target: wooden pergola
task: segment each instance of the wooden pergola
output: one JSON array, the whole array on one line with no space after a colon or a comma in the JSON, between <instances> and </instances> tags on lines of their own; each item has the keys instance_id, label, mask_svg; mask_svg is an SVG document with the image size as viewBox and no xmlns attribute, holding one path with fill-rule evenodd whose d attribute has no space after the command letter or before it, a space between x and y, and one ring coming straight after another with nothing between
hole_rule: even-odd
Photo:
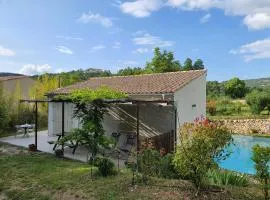
<instances>
[{"instance_id":1,"label":"wooden pergola","mask_svg":"<svg viewBox=\"0 0 270 200\"><path fill-rule=\"evenodd\" d=\"M139 152L139 148L140 122L139 118L140 112L140 104L164 103L168 105L172 105L174 109L174 117L175 115L174 126L174 151L177 141L177 137L176 133L177 127L177 110L174 106L174 101L170 100L136 100L128 98L124 99L104 99L103 101L104 103L113 104L117 104L126 103L135 104L136 106L136 140L137 152ZM38 149L37 135L38 131L38 104L54 102L52 103L61 103L62 105L62 117L61 121L62 121L61 131L61 135L64 136L65 134L65 107L65 103L71 103L71 101L65 100L52 100L44 99L40 100L36 99L22 99L21 98L20 103L31 103L35 105L35 141L34 145L35 143L36 152Z\"/></svg>"}]
</instances>

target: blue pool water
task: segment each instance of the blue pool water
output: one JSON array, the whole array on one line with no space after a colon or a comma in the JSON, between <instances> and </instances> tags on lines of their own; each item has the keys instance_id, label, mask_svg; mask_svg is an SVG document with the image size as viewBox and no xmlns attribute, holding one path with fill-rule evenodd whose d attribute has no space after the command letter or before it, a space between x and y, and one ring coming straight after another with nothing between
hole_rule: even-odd
<instances>
[{"instance_id":1,"label":"blue pool water","mask_svg":"<svg viewBox=\"0 0 270 200\"><path fill-rule=\"evenodd\" d=\"M255 174L255 170L253 161L251 160L252 154L252 147L256 144L258 144L262 146L270 146L270 138L259 137L245 136L235 135L233 136L234 140L234 145L232 145L228 148L232 151L232 153L229 158L228 158L224 161L220 162L219 165L222 168L230 170L237 171L243 173L251 174Z\"/></svg>"}]
</instances>

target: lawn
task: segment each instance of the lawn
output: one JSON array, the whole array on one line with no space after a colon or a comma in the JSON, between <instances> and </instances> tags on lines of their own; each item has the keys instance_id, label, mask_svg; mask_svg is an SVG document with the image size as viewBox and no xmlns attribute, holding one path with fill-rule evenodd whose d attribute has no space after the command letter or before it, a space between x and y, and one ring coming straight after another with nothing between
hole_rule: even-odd
<instances>
[{"instance_id":1,"label":"lawn","mask_svg":"<svg viewBox=\"0 0 270 200\"><path fill-rule=\"evenodd\" d=\"M0 143L0 199L28 200L33 199L43 200L54 199L60 200L61 199L69 200L78 199L163 199L202 200L200 199L209 200L258 200L262 199L261 192L256 184L252 184L248 187L227 187L221 192L208 191L203 193L197 197L194 196L194 190L190 182L181 180L175 180L155 179L149 186L142 185L132 186L131 182L132 178L132 174L127 170L123 170L119 175L103 178L95 175L91 179L90 172L90 167L86 164L74 161L62 159L57 159L52 155L41 153L29 153L26 150Z\"/></svg>"}]
</instances>

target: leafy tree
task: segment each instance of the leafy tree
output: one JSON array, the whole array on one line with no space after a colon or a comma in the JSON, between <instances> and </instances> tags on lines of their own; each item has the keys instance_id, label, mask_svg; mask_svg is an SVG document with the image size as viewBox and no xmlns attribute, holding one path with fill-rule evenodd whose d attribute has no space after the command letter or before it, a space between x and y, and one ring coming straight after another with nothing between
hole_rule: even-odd
<instances>
[{"instance_id":1,"label":"leafy tree","mask_svg":"<svg viewBox=\"0 0 270 200\"><path fill-rule=\"evenodd\" d=\"M213 97L217 97L222 96L225 94L224 91L224 84L222 83L217 82L219 81L208 81L206 86L206 90L207 96Z\"/></svg>"},{"instance_id":2,"label":"leafy tree","mask_svg":"<svg viewBox=\"0 0 270 200\"><path fill-rule=\"evenodd\" d=\"M232 78L232 79L226 82L224 86L225 92L226 95L230 96L230 97L235 99L236 98L241 98L245 96L247 91L246 85L244 81L243 81L238 78Z\"/></svg>"},{"instance_id":3,"label":"leafy tree","mask_svg":"<svg viewBox=\"0 0 270 200\"><path fill-rule=\"evenodd\" d=\"M179 174L191 180L199 192L203 185L203 181L207 175L208 170L212 168L216 165L216 161L224 160L229 156L229 152L224 150L232 141L232 136L230 132L225 128L221 126L207 121L203 121L195 124L184 124L179 132L179 140L180 142L177 149L174 159L174 165Z\"/></svg>"},{"instance_id":4,"label":"leafy tree","mask_svg":"<svg viewBox=\"0 0 270 200\"><path fill-rule=\"evenodd\" d=\"M265 200L269 200L269 191L268 193L270 186L270 170L269 166L270 160L270 147L262 147L259 145L255 145L253 148L253 155L252 159L255 163L256 174L257 176L260 180L263 185L263 189L265 198Z\"/></svg>"},{"instance_id":5,"label":"leafy tree","mask_svg":"<svg viewBox=\"0 0 270 200\"><path fill-rule=\"evenodd\" d=\"M135 75L139 75L145 73L144 69L142 69L138 67L133 68L129 67L127 67L127 68L119 70L117 74L117 75L124 76Z\"/></svg>"},{"instance_id":6,"label":"leafy tree","mask_svg":"<svg viewBox=\"0 0 270 200\"><path fill-rule=\"evenodd\" d=\"M246 101L249 106L250 106L252 113L256 114L260 114L260 112L264 110L267 106L269 111L270 107L270 97L268 92L262 91L254 90L246 96Z\"/></svg>"},{"instance_id":7,"label":"leafy tree","mask_svg":"<svg viewBox=\"0 0 270 200\"><path fill-rule=\"evenodd\" d=\"M182 69L184 71L194 70L193 69L193 62L192 64L193 61L189 58L188 57L184 63L184 65Z\"/></svg>"},{"instance_id":8,"label":"leafy tree","mask_svg":"<svg viewBox=\"0 0 270 200\"><path fill-rule=\"evenodd\" d=\"M197 59L194 63L193 68L193 70L199 70L204 69L204 64L202 60L201 59Z\"/></svg>"},{"instance_id":9,"label":"leafy tree","mask_svg":"<svg viewBox=\"0 0 270 200\"><path fill-rule=\"evenodd\" d=\"M157 73L172 72L179 71L181 67L181 65L179 61L177 60L175 60L173 52L169 52L165 51L161 52L160 48L155 48L154 51L154 56L151 61L146 63L146 72L149 73Z\"/></svg>"}]
</instances>

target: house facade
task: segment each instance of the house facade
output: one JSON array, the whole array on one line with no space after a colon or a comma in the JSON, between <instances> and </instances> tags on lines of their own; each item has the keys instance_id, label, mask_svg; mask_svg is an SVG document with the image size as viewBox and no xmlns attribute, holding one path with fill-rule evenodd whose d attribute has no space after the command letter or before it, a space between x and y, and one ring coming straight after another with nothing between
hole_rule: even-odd
<instances>
[{"instance_id":1,"label":"house facade","mask_svg":"<svg viewBox=\"0 0 270 200\"><path fill-rule=\"evenodd\" d=\"M130 102L116 104L112 104L104 119L104 129L109 136L114 132L136 132L136 112L138 108L135 102L140 102L139 106L140 136L146 138L155 137L170 132L176 132L181 125L186 122L194 122L195 119L206 115L206 70L193 70L195 71L176 72L129 76L121 76L107 77L91 78L87 81L75 84L64 88L59 88L48 97L60 94L68 94L74 90L86 88L94 89L102 86L106 86L113 89L121 91L127 94ZM73 113L75 106L71 103L64 103L64 107L61 103L49 102L49 121L48 131L50 136L62 132L62 120L64 115L64 131L68 132L75 128L80 127L79 119L73 118Z\"/></svg>"},{"instance_id":2,"label":"house facade","mask_svg":"<svg viewBox=\"0 0 270 200\"><path fill-rule=\"evenodd\" d=\"M33 79L27 76L6 76L4 77L0 77L0 81L1 85L3 88L4 93L9 94L13 94L19 87L22 97L23 98L27 98L29 97L29 93L32 87L34 86L35 82Z\"/></svg>"}]
</instances>

